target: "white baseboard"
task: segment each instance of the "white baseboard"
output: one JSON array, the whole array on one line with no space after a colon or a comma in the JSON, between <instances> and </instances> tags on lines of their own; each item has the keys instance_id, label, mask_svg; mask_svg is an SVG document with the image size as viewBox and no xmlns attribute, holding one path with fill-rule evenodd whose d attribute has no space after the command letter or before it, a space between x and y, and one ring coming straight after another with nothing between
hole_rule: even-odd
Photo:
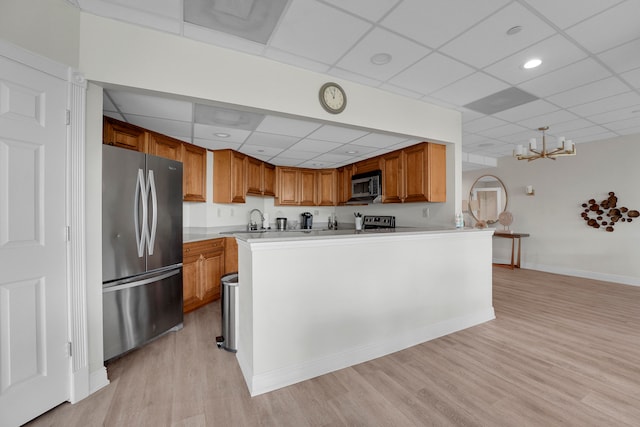
<instances>
[{"instance_id":1,"label":"white baseboard","mask_svg":"<svg viewBox=\"0 0 640 427\"><path fill-rule=\"evenodd\" d=\"M248 372L243 371L251 396L255 396L322 375L393 353L488 321L495 319L495 313L493 307L465 316L441 322L406 332L380 342L375 342L364 346L356 347L331 355L299 364L287 366L276 370L248 377ZM242 368L244 364L239 353L238 360Z\"/></svg>"},{"instance_id":2,"label":"white baseboard","mask_svg":"<svg viewBox=\"0 0 640 427\"><path fill-rule=\"evenodd\" d=\"M634 286L640 286L640 278L620 275L582 270L558 266L551 266L542 264L522 263L521 268L534 270L570 276L579 277L596 280L616 283ZM493 263L509 264L510 260L493 259Z\"/></svg>"},{"instance_id":3,"label":"white baseboard","mask_svg":"<svg viewBox=\"0 0 640 427\"><path fill-rule=\"evenodd\" d=\"M97 370L98 371L91 372L90 377L90 395L105 387L111 383L108 378L107 373L106 367L103 366L102 368Z\"/></svg>"}]
</instances>

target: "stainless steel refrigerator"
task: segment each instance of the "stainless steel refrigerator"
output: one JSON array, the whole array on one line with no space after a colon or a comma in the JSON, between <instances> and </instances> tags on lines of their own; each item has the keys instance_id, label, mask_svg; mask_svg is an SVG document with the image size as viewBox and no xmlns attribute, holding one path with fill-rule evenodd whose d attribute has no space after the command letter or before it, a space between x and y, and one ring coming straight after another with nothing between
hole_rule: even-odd
<instances>
[{"instance_id":1,"label":"stainless steel refrigerator","mask_svg":"<svg viewBox=\"0 0 640 427\"><path fill-rule=\"evenodd\" d=\"M104 360L109 360L139 346L171 330L179 330L183 324L182 262L182 163L104 144L103 149L102 239L103 261L103 308Z\"/></svg>"}]
</instances>

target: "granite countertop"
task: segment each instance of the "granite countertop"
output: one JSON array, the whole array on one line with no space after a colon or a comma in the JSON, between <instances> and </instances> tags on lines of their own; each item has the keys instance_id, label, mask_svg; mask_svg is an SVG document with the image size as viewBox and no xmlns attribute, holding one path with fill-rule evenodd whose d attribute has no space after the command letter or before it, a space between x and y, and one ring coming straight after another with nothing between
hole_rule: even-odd
<instances>
[{"instance_id":1,"label":"granite countertop","mask_svg":"<svg viewBox=\"0 0 640 427\"><path fill-rule=\"evenodd\" d=\"M481 231L473 228L458 229L451 227L397 227L393 229L378 229L356 230L353 228L346 228L334 230L322 229L301 230L301 229L283 231L279 231L272 229L261 231L246 231L235 225L235 227L215 227L199 229L185 229L183 236L183 243L187 243L211 239L227 237L235 237L242 240L251 241L292 240L315 238L313 239L318 239L360 236L372 236L390 234L441 233L443 232L450 233L468 232Z\"/></svg>"}]
</instances>

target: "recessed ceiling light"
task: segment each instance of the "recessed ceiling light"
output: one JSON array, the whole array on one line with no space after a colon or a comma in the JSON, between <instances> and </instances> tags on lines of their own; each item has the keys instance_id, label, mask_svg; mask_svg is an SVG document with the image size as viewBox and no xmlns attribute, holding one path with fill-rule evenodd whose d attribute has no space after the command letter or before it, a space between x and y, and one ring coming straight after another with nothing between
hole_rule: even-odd
<instances>
[{"instance_id":1,"label":"recessed ceiling light","mask_svg":"<svg viewBox=\"0 0 640 427\"><path fill-rule=\"evenodd\" d=\"M356 154L359 152L352 150L348 150L350 151L346 151L346 154Z\"/></svg>"},{"instance_id":2,"label":"recessed ceiling light","mask_svg":"<svg viewBox=\"0 0 640 427\"><path fill-rule=\"evenodd\" d=\"M509 28L506 32L507 35L514 35L518 33L522 30L522 26L516 26Z\"/></svg>"},{"instance_id":3,"label":"recessed ceiling light","mask_svg":"<svg viewBox=\"0 0 640 427\"><path fill-rule=\"evenodd\" d=\"M263 149L258 149L257 152L262 153L266 150Z\"/></svg>"},{"instance_id":4,"label":"recessed ceiling light","mask_svg":"<svg viewBox=\"0 0 640 427\"><path fill-rule=\"evenodd\" d=\"M389 63L392 59L392 55L391 55L387 53L380 53L373 55L370 59L371 63L375 65L384 65Z\"/></svg>"},{"instance_id":5,"label":"recessed ceiling light","mask_svg":"<svg viewBox=\"0 0 640 427\"><path fill-rule=\"evenodd\" d=\"M217 133L214 133L214 136L221 138L226 138L230 137L230 134L221 132Z\"/></svg>"},{"instance_id":6,"label":"recessed ceiling light","mask_svg":"<svg viewBox=\"0 0 640 427\"><path fill-rule=\"evenodd\" d=\"M528 60L523 66L524 69L530 69L535 68L541 65L542 63L541 59L535 58L534 59Z\"/></svg>"}]
</instances>

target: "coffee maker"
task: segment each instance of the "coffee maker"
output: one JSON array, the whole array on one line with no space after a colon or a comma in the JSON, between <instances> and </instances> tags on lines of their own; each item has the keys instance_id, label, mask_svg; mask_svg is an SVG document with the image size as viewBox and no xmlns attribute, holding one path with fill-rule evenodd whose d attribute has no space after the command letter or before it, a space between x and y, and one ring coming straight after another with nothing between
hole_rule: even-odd
<instances>
[{"instance_id":1,"label":"coffee maker","mask_svg":"<svg viewBox=\"0 0 640 427\"><path fill-rule=\"evenodd\" d=\"M309 212L303 212L301 215L301 229L312 229L313 215Z\"/></svg>"}]
</instances>

